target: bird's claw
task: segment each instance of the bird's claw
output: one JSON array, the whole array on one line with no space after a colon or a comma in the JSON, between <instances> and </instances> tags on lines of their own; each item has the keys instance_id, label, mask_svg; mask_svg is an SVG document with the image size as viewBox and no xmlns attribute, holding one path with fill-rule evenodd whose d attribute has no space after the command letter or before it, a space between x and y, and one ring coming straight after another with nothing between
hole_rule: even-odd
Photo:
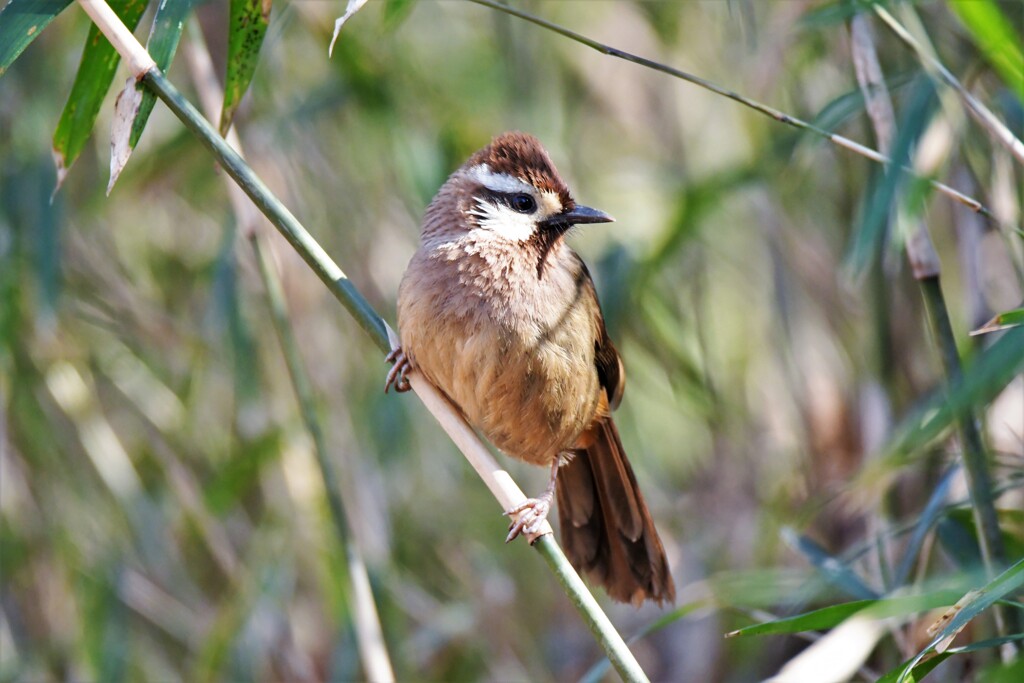
<instances>
[{"instance_id":1,"label":"bird's claw","mask_svg":"<svg viewBox=\"0 0 1024 683\"><path fill-rule=\"evenodd\" d=\"M412 388L406 375L411 369L411 364L400 346L390 352L386 357L386 361L393 364L387 375L384 390L385 394L393 385L396 393L403 393L408 391Z\"/></svg>"},{"instance_id":2,"label":"bird's claw","mask_svg":"<svg viewBox=\"0 0 1024 683\"><path fill-rule=\"evenodd\" d=\"M509 532L505 542L509 543L521 534L531 536L539 533L542 529L551 507L551 497L544 495L538 498L530 498L503 513L507 516L517 516L509 526Z\"/></svg>"}]
</instances>

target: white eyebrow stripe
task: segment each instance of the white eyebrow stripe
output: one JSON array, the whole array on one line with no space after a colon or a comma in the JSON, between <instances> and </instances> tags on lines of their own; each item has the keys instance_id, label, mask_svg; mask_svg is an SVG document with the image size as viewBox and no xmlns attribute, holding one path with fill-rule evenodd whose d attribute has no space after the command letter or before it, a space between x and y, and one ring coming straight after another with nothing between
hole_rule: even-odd
<instances>
[{"instance_id":1,"label":"white eyebrow stripe","mask_svg":"<svg viewBox=\"0 0 1024 683\"><path fill-rule=\"evenodd\" d=\"M468 172L469 176L494 192L508 193L521 192L533 193L534 187L520 179L505 173L496 173L491 170L488 164L483 163L470 168Z\"/></svg>"}]
</instances>

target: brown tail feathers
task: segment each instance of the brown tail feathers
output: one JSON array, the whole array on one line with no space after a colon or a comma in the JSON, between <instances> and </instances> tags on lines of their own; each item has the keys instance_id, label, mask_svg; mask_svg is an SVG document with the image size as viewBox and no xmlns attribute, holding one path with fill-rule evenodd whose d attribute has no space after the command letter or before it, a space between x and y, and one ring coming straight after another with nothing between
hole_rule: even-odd
<instances>
[{"instance_id":1,"label":"brown tail feathers","mask_svg":"<svg viewBox=\"0 0 1024 683\"><path fill-rule=\"evenodd\" d=\"M584 450L579 450L571 461L559 469L556 488L563 546L572 565L592 582L602 585L610 597L617 601L638 605L645 600L674 603L675 589L664 550L624 450L616 428L610 417L598 422L594 443Z\"/></svg>"}]
</instances>

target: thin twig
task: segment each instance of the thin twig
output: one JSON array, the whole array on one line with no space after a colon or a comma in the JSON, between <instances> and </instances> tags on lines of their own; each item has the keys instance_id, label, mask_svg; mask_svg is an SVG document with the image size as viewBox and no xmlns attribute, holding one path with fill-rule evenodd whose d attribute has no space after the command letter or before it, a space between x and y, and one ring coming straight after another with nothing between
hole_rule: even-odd
<instances>
[{"instance_id":1,"label":"thin twig","mask_svg":"<svg viewBox=\"0 0 1024 683\"><path fill-rule=\"evenodd\" d=\"M885 8L878 4L874 4L873 8L876 15L905 43L912 48L924 65L934 72L959 95L968 110L980 124L988 130L998 142L1005 146L1020 163L1024 163L1024 142L1017 138L1006 125L981 102L971 94L936 56L933 52L912 36L910 32Z\"/></svg>"},{"instance_id":2,"label":"thin twig","mask_svg":"<svg viewBox=\"0 0 1024 683\"><path fill-rule=\"evenodd\" d=\"M470 0L470 1L520 18L605 54L661 72L688 82L732 100L768 116L779 122L821 137L832 143L878 163L888 164L892 161L883 154L851 139L828 131L815 125L739 94L700 77L664 64L618 49L526 12L491 0ZM992 212L979 201L941 182L931 179L923 179L937 190L991 220L996 220ZM907 172L916 175L912 168L904 168Z\"/></svg>"},{"instance_id":3,"label":"thin twig","mask_svg":"<svg viewBox=\"0 0 1024 683\"><path fill-rule=\"evenodd\" d=\"M340 268L246 163L219 135L214 128L156 67L143 72L132 71L134 76L152 90L201 142L296 250L314 272L357 321L381 350L390 352L389 328ZM561 583L598 643L609 657L622 679L630 682L648 681L641 667L551 535L550 526L545 523L545 528L530 540ZM476 434L437 389L414 373L410 377L414 390L478 472L504 509L512 507L527 498L508 474L500 467ZM128 64L145 63L145 50L127 30L103 0L77 0Z\"/></svg>"}]
</instances>

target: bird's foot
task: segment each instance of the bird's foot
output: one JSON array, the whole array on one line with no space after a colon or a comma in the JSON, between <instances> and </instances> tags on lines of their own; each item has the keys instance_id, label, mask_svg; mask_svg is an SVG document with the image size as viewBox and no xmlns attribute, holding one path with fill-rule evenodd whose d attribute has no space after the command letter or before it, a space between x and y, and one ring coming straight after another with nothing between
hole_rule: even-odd
<instances>
[{"instance_id":1,"label":"bird's foot","mask_svg":"<svg viewBox=\"0 0 1024 683\"><path fill-rule=\"evenodd\" d=\"M510 542L523 533L529 536L540 533L550 510L553 497L552 492L546 492L539 497L527 499L518 505L508 510L503 514L515 518L510 525L506 543Z\"/></svg>"},{"instance_id":2,"label":"bird's foot","mask_svg":"<svg viewBox=\"0 0 1024 683\"><path fill-rule=\"evenodd\" d=\"M395 347L386 357L386 361L393 364L387 375L384 390L385 394L393 385L397 393L403 393L408 391L412 388L406 375L412 368L411 364L401 347Z\"/></svg>"}]
</instances>

